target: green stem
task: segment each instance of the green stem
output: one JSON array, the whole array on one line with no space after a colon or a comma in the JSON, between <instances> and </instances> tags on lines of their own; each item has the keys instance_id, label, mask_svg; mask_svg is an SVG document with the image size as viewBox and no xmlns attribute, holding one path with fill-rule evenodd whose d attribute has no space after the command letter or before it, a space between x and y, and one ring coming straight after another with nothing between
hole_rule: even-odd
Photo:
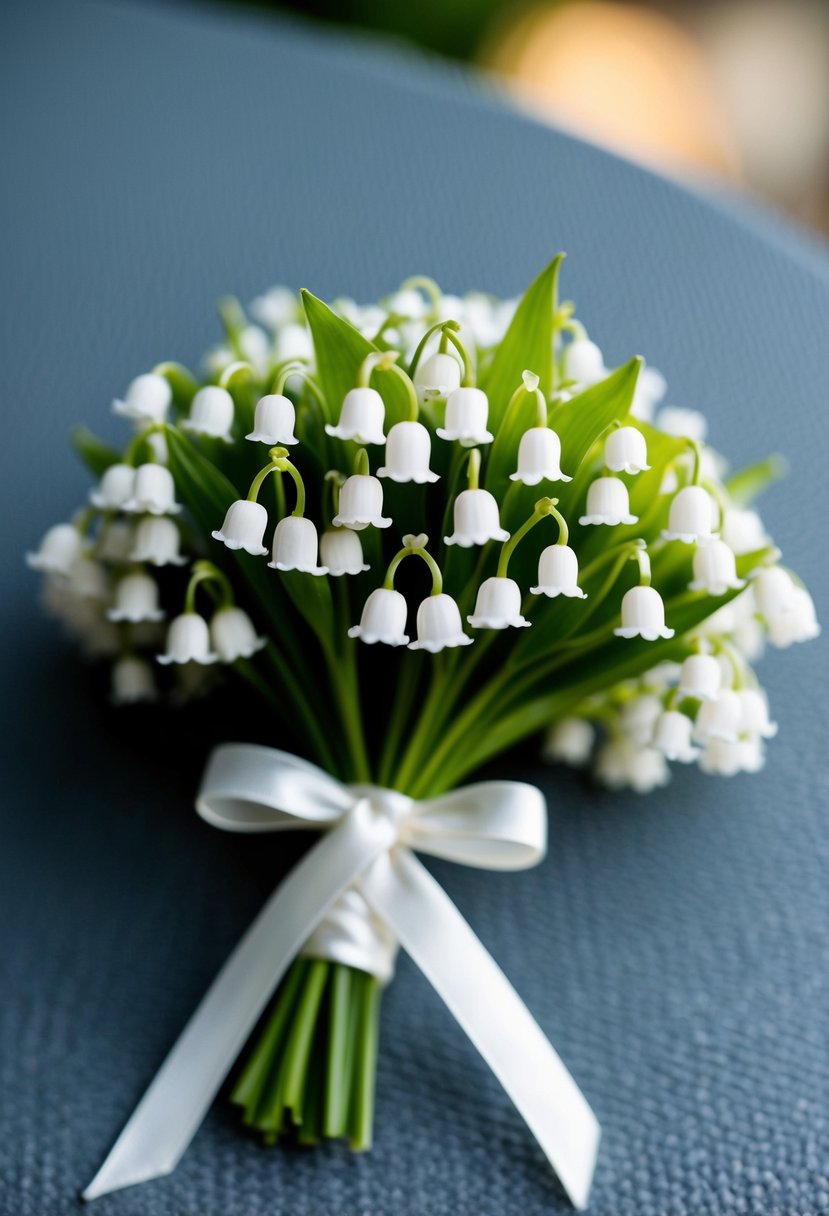
<instances>
[{"instance_id":1,"label":"green stem","mask_svg":"<svg viewBox=\"0 0 829 1216\"><path fill-rule=\"evenodd\" d=\"M351 1149L358 1151L368 1150L372 1143L373 1118L381 990L380 982L373 976L362 973L359 977L361 990L357 1018L355 1061L355 1083L353 1093L353 1109L351 1114L349 1140Z\"/></svg>"},{"instance_id":2,"label":"green stem","mask_svg":"<svg viewBox=\"0 0 829 1216\"><path fill-rule=\"evenodd\" d=\"M563 520L555 506L559 499L542 498L536 503L532 514L502 546L497 567L496 577L507 578L509 562L517 546L521 541L543 518L554 514L560 522L560 527Z\"/></svg>"}]
</instances>

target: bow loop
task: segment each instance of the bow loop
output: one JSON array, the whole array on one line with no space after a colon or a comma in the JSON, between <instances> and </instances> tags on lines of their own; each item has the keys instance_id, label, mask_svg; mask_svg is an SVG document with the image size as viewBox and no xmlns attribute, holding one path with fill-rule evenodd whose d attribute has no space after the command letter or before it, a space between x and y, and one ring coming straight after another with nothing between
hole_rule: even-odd
<instances>
[{"instance_id":1,"label":"bow loop","mask_svg":"<svg viewBox=\"0 0 829 1216\"><path fill-rule=\"evenodd\" d=\"M542 860L546 852L546 809L543 794L534 787L524 783L493 781L471 785L433 799L418 802L403 829L403 839L413 850L479 868L507 871L532 867Z\"/></svg>"}]
</instances>

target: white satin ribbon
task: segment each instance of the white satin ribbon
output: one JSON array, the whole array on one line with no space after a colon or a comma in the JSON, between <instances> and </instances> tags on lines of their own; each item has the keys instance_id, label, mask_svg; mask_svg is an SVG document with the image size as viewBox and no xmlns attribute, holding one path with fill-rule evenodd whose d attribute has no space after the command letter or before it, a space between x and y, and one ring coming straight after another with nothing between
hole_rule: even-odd
<instances>
[{"instance_id":1,"label":"white satin ribbon","mask_svg":"<svg viewBox=\"0 0 829 1216\"><path fill-rule=\"evenodd\" d=\"M600 1138L599 1124L581 1092L517 993L437 882L415 856L413 850L482 868L511 871L537 865L546 849L546 808L537 788L517 782L484 782L423 802L377 787L345 787L315 766L286 753L254 745L223 745L212 752L196 804L202 818L225 830L253 833L316 827L326 833L282 881L222 968L138 1105L101 1168L82 1196L87 1200L173 1171L287 968L345 893L353 888L420 967L500 1081L541 1146L575 1208L586 1207Z\"/></svg>"}]
</instances>

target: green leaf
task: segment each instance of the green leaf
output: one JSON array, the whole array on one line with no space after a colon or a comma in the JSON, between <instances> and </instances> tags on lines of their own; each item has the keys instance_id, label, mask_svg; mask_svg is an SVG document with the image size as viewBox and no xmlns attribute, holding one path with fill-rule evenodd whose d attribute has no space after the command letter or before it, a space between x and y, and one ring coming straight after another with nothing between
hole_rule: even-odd
<instances>
[{"instance_id":1,"label":"green leaf","mask_svg":"<svg viewBox=\"0 0 829 1216\"><path fill-rule=\"evenodd\" d=\"M491 429L497 432L513 394L520 385L523 370L530 370L539 376L540 387L547 397L554 389L554 344L559 272L564 255L558 254L526 291L480 385L489 396Z\"/></svg>"},{"instance_id":2,"label":"green leaf","mask_svg":"<svg viewBox=\"0 0 829 1216\"><path fill-rule=\"evenodd\" d=\"M726 479L725 486L732 501L738 506L747 507L768 487L785 476L788 471L788 463L782 455L772 454L764 460L740 470Z\"/></svg>"},{"instance_id":3,"label":"green leaf","mask_svg":"<svg viewBox=\"0 0 829 1216\"><path fill-rule=\"evenodd\" d=\"M348 391L356 386L360 366L366 356L381 349L367 339L347 321L308 291L303 289L302 299L314 344L318 377L324 394L326 422L336 423L343 399ZM383 398L386 406L387 426L408 417L409 401L405 386L398 375L393 372L376 370L372 375L372 382Z\"/></svg>"},{"instance_id":4,"label":"green leaf","mask_svg":"<svg viewBox=\"0 0 829 1216\"><path fill-rule=\"evenodd\" d=\"M100 477L108 468L122 459L121 453L107 444L83 426L76 426L71 433L71 440L74 447L81 460L96 477Z\"/></svg>"}]
</instances>

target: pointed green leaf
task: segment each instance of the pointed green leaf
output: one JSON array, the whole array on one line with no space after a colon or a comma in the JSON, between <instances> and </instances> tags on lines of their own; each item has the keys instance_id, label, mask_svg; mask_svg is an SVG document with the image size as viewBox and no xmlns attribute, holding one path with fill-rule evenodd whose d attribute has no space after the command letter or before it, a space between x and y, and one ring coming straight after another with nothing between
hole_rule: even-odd
<instances>
[{"instance_id":1,"label":"pointed green leaf","mask_svg":"<svg viewBox=\"0 0 829 1216\"><path fill-rule=\"evenodd\" d=\"M108 468L122 459L121 453L107 444L83 426L77 426L72 430L71 437L72 444L80 458L87 467L96 477L100 477Z\"/></svg>"},{"instance_id":2,"label":"pointed green leaf","mask_svg":"<svg viewBox=\"0 0 829 1216\"><path fill-rule=\"evenodd\" d=\"M490 429L497 432L511 397L521 383L522 372L528 369L539 376L540 387L547 397L554 389L554 343L559 271L564 255L559 253L530 286L521 300L507 332L498 347L480 386L489 395L490 409Z\"/></svg>"},{"instance_id":3,"label":"pointed green leaf","mask_svg":"<svg viewBox=\"0 0 829 1216\"><path fill-rule=\"evenodd\" d=\"M788 471L788 463L784 457L773 453L764 460L736 472L726 479L725 486L732 501L738 506L747 507L768 487L785 476Z\"/></svg>"},{"instance_id":4,"label":"pointed green leaf","mask_svg":"<svg viewBox=\"0 0 829 1216\"><path fill-rule=\"evenodd\" d=\"M326 422L336 423L344 395L356 385L360 366L368 354L380 350L348 322L307 290L302 290L302 299L314 344L318 376L325 399ZM405 386L394 372L376 370L372 376L372 386L377 388L386 403L387 426L408 417L409 403Z\"/></svg>"}]
</instances>

